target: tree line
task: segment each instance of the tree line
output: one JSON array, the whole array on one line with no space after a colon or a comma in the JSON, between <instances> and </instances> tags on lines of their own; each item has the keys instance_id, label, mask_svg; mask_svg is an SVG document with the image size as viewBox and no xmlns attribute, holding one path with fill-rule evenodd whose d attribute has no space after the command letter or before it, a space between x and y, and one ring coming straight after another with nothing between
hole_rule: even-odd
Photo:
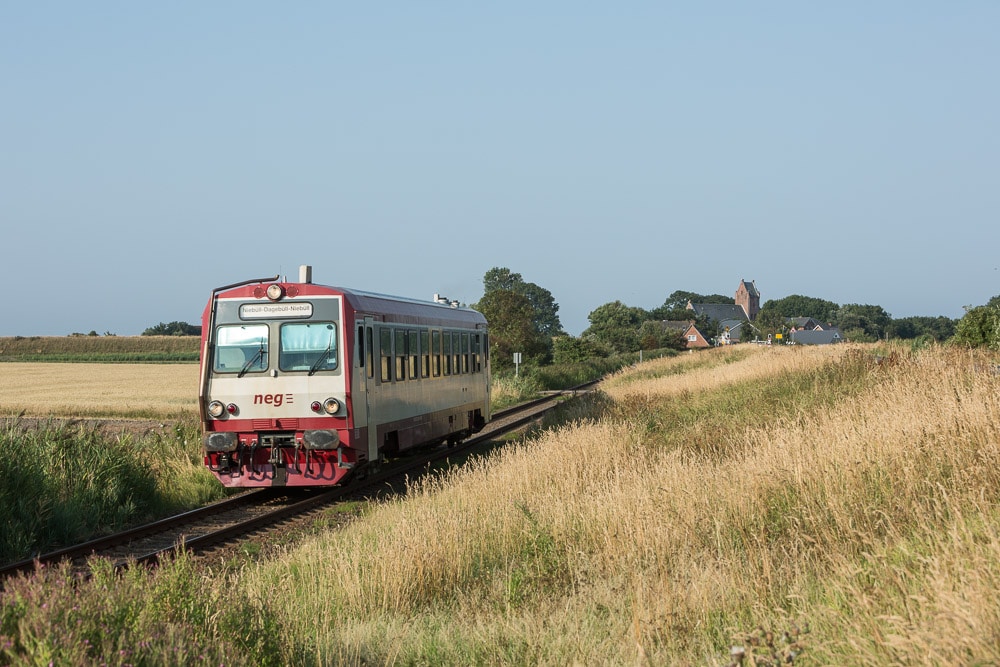
<instances>
[{"instance_id":1,"label":"tree line","mask_svg":"<svg viewBox=\"0 0 1000 667\"><path fill-rule=\"evenodd\" d=\"M690 291L678 290L670 294L661 306L648 310L616 300L597 307L587 316L590 326L577 337L568 336L559 322L558 305L550 292L506 268L494 267L484 275L484 297L472 307L482 312L490 323L492 367L501 372L513 366L512 353L521 352L527 364L573 363L596 357L658 349L685 349L686 343L682 330L664 325L667 321L694 322L697 328L710 340L718 334L719 323L697 316L687 306L688 302L708 304L735 304L734 298L716 294L705 295ZM871 342L888 339L902 339L923 343L949 341L956 344L1000 350L1000 296L993 297L986 305L966 308L966 314L957 320L942 316L921 316L894 318L880 306L868 304L840 304L802 294L764 302L753 323L753 336L761 339L786 337L793 325L789 318L811 318L828 327L837 327L845 339L858 342Z\"/></svg>"},{"instance_id":2,"label":"tree line","mask_svg":"<svg viewBox=\"0 0 1000 667\"><path fill-rule=\"evenodd\" d=\"M708 304L735 304L734 297L680 290L673 291L659 307L648 310L616 300L599 306L587 315L590 326L575 338L564 331L558 315L559 307L551 292L505 267L494 267L485 273L483 280L484 294L480 301L471 306L485 315L489 323L491 363L495 370L502 372L513 368L513 354L519 351L525 364L538 366L579 362L621 354L660 349L685 350L686 340L682 330L664 325L668 321L692 322L709 339L717 336L719 324L686 308L689 302ZM945 342L1000 350L1000 294L982 306L966 307L966 314L957 320L942 316L924 316L893 318L881 306L866 304L841 304L818 298L801 295L790 296L765 302L753 322L753 335L763 340L787 335L791 326L789 318L811 318L827 326L836 326L846 340L865 342L892 339ZM200 336L201 327L183 322L160 323L146 329L141 335Z\"/></svg>"}]
</instances>

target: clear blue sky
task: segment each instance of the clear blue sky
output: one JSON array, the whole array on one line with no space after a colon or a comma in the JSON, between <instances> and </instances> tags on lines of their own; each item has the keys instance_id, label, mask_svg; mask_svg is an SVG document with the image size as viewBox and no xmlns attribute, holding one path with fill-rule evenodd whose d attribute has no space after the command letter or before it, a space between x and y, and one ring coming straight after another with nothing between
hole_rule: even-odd
<instances>
[{"instance_id":1,"label":"clear blue sky","mask_svg":"<svg viewBox=\"0 0 1000 667\"><path fill-rule=\"evenodd\" d=\"M6 299L0 314L0 336L89 332L133 335L161 321L197 322L212 287L276 273L296 277L299 264L312 264L316 282L429 299L435 292L470 304L481 298L483 274L504 266L553 293L564 327L575 336L588 326L588 313L611 300L651 310L675 290L733 295L741 279L755 280L764 301L799 294L844 303L878 304L894 316L956 316L1000 293L1000 38L1000 2L949 2L380 2L6 2L0 5L0 227Z\"/></svg>"}]
</instances>

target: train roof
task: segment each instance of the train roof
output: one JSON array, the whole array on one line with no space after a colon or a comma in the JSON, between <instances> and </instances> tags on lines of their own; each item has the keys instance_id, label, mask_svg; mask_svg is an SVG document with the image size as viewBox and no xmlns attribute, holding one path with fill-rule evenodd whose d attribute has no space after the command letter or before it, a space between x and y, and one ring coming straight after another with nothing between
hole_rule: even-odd
<instances>
[{"instance_id":1,"label":"train roof","mask_svg":"<svg viewBox=\"0 0 1000 667\"><path fill-rule=\"evenodd\" d=\"M429 317L465 325L486 324L486 318L480 313L470 308L444 303L344 288L329 287L342 293L357 313L389 314L397 316Z\"/></svg>"},{"instance_id":2,"label":"train roof","mask_svg":"<svg viewBox=\"0 0 1000 667\"><path fill-rule=\"evenodd\" d=\"M265 279L237 285L215 292L220 300L261 298L258 291L263 284L274 283L281 285L288 295L284 298L293 301L306 300L310 297L330 295L342 295L350 309L359 317L370 315L378 319L388 316L398 323L431 324L442 326L474 327L487 325L485 317L477 311L445 300L431 301L309 282L273 281Z\"/></svg>"}]
</instances>

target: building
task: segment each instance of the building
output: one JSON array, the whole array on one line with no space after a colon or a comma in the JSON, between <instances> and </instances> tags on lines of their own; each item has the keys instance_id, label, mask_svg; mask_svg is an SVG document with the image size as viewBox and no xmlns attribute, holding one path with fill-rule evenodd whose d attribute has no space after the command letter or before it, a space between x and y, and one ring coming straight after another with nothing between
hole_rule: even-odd
<instances>
[{"instance_id":1,"label":"building","mask_svg":"<svg viewBox=\"0 0 1000 667\"><path fill-rule=\"evenodd\" d=\"M741 280L734 297L735 304L688 303L687 308L693 311L697 317L702 317L712 320L715 324L714 335L721 344L737 343L741 340L753 340L754 328L751 323L760 310L760 294L754 281Z\"/></svg>"},{"instance_id":2,"label":"building","mask_svg":"<svg viewBox=\"0 0 1000 667\"><path fill-rule=\"evenodd\" d=\"M760 294L755 285L755 281L748 282L741 279L741 280L735 295L735 303L741 306L745 312L748 320L754 321L760 309Z\"/></svg>"},{"instance_id":3,"label":"building","mask_svg":"<svg viewBox=\"0 0 1000 667\"><path fill-rule=\"evenodd\" d=\"M680 332L685 340L687 349L704 348L711 347L711 343L698 329L694 321L674 320L666 320L661 322L661 326L665 329L672 329Z\"/></svg>"}]
</instances>

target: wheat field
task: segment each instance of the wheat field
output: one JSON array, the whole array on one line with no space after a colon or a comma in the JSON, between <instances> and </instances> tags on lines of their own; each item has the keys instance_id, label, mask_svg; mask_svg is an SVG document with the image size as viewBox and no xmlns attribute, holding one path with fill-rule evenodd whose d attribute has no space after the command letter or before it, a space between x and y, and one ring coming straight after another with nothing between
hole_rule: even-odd
<instances>
[{"instance_id":1,"label":"wheat field","mask_svg":"<svg viewBox=\"0 0 1000 667\"><path fill-rule=\"evenodd\" d=\"M0 416L15 416L19 414L42 417L164 417L196 413L198 392L198 366L194 364L25 363L11 362L0 364Z\"/></svg>"}]
</instances>

